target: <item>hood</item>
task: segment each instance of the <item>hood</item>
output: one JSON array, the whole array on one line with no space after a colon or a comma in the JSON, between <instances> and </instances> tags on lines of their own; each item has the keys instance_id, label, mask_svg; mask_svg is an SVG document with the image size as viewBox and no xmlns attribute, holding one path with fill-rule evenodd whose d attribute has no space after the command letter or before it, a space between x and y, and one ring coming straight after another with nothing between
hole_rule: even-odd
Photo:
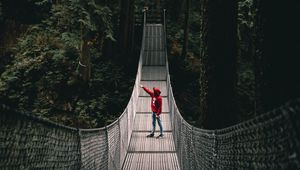
<instances>
[{"instance_id":1,"label":"hood","mask_svg":"<svg viewBox=\"0 0 300 170\"><path fill-rule=\"evenodd\" d=\"M153 89L154 93L154 97L155 95L156 97L160 95L161 93L160 89L155 87Z\"/></svg>"}]
</instances>

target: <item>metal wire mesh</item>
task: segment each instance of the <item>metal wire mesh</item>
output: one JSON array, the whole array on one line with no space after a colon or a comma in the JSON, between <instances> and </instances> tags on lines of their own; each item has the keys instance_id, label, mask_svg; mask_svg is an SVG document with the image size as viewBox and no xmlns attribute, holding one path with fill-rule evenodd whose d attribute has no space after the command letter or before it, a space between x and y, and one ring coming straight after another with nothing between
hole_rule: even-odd
<instances>
[{"instance_id":1,"label":"metal wire mesh","mask_svg":"<svg viewBox=\"0 0 300 170\"><path fill-rule=\"evenodd\" d=\"M121 169L123 163L126 155L133 126L133 122L136 110L135 104L137 101L139 90L138 86L141 78L141 69L139 68L137 75L137 80L130 100L126 109L119 119L107 127L95 129L77 129L56 124L52 122L37 118L27 114L17 113L8 108L0 107L0 169L87 169ZM142 62L140 60L139 67L140 67Z\"/></svg>"},{"instance_id":2,"label":"metal wire mesh","mask_svg":"<svg viewBox=\"0 0 300 170\"><path fill-rule=\"evenodd\" d=\"M139 86L141 79L142 61L142 57L144 53L144 40L145 35L143 32L143 39L136 79L132 95L124 112L118 120L106 127L95 129L77 129L57 124L53 122L40 119L24 113L17 113L1 105L0 108L0 169L77 169L96 169L107 170L121 169L123 163L126 156L136 111L136 104L138 100L139 90ZM146 23L144 14L144 25Z\"/></svg>"},{"instance_id":3,"label":"metal wire mesh","mask_svg":"<svg viewBox=\"0 0 300 170\"><path fill-rule=\"evenodd\" d=\"M126 155L130 137L131 136L138 98L139 92L139 86L141 79L142 57L143 56L145 36L143 36L141 54L135 84L131 98L124 112L119 119L107 127L89 130L72 128L60 125L24 114L14 112L9 109L0 107L0 169L99 169L104 170L109 169L121 169ZM300 162L299 158L300 152L300 100L293 101L275 110L243 123L227 128L219 130L209 130L199 129L188 124L181 116L175 102L170 81L170 77L168 74L167 79L167 95L170 112L170 118L176 151L181 169L300 169ZM146 23L144 15L144 25ZM166 40L164 42L166 50ZM166 38L164 29L163 34Z\"/></svg>"},{"instance_id":4,"label":"metal wire mesh","mask_svg":"<svg viewBox=\"0 0 300 170\"><path fill-rule=\"evenodd\" d=\"M238 168L247 169L300 169L300 162L299 158L300 150L299 130L300 126L300 100L293 101L277 109L248 121L225 129L217 130L209 130L199 129L190 125L182 118L173 98L171 87L169 87L169 100L173 101L174 103L170 103L170 107L173 112L171 116L174 137L177 154L181 169L234 169Z\"/></svg>"},{"instance_id":5,"label":"metal wire mesh","mask_svg":"<svg viewBox=\"0 0 300 170\"><path fill-rule=\"evenodd\" d=\"M74 129L62 127L58 125L49 123L26 115L17 114L11 111L1 109L0 120L0 165L1 169L49 169L49 167L56 169L79 169L80 165L80 151L78 131Z\"/></svg>"},{"instance_id":6,"label":"metal wire mesh","mask_svg":"<svg viewBox=\"0 0 300 170\"><path fill-rule=\"evenodd\" d=\"M170 118L172 126L172 130L176 151L181 169L269 169L300 169L300 161L299 157L300 153L300 99L289 103L275 110L243 123L227 128L219 130L206 130L197 128L190 125L183 119L179 111L174 98L170 79L168 61L167 62L167 81L168 99L170 111ZM164 29L163 33L165 46L166 50L166 30L165 13L164 16ZM166 58L168 58L166 52Z\"/></svg>"},{"instance_id":7,"label":"metal wire mesh","mask_svg":"<svg viewBox=\"0 0 300 170\"><path fill-rule=\"evenodd\" d=\"M109 150L108 155L109 155L108 159L109 169L113 170L116 169L120 169L120 163L119 165L120 159L120 128L118 122L114 123L112 126L108 128L108 144Z\"/></svg>"},{"instance_id":8,"label":"metal wire mesh","mask_svg":"<svg viewBox=\"0 0 300 170\"><path fill-rule=\"evenodd\" d=\"M108 145L107 143L108 141L106 129L99 129L97 130L80 130L80 134L81 154L81 169L96 169L103 170L108 169L108 163L107 165L108 159Z\"/></svg>"},{"instance_id":9,"label":"metal wire mesh","mask_svg":"<svg viewBox=\"0 0 300 170\"><path fill-rule=\"evenodd\" d=\"M119 164L122 165L125 159L127 152L128 145L129 141L128 134L128 121L127 110L124 115L123 114L119 121L120 129L120 160Z\"/></svg>"}]
</instances>

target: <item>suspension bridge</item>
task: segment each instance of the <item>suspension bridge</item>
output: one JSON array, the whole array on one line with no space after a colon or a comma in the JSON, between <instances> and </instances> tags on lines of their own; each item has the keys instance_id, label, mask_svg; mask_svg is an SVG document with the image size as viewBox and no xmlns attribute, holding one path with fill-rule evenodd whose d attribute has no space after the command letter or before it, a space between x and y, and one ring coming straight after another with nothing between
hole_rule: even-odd
<instances>
[{"instance_id":1,"label":"suspension bridge","mask_svg":"<svg viewBox=\"0 0 300 170\"><path fill-rule=\"evenodd\" d=\"M299 155L300 151L300 132L299 100L292 101L279 108L248 121L221 130L208 130L196 128L184 120L176 105L171 86L166 49L166 33L165 14L161 23L153 23L147 22L146 14L144 14L143 35L140 57L135 83L129 103L122 114L116 121L105 127L94 129L78 129L61 125L23 113L18 113L6 108L1 108L0 121L0 169L84 169L115 170L119 169L130 170L136 169L146 170L209 169L300 169ZM159 139L145 137L151 131L151 111L149 106L151 98L139 87L140 83L148 87L158 87L162 90L163 108L161 117L165 136ZM158 135L158 126L156 130Z\"/></svg>"}]
</instances>

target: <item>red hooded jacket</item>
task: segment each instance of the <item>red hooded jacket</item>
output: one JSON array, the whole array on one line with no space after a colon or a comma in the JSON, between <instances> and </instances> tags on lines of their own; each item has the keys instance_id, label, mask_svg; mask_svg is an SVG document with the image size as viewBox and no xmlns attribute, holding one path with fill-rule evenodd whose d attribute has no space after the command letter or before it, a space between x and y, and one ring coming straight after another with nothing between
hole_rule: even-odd
<instances>
[{"instance_id":1,"label":"red hooded jacket","mask_svg":"<svg viewBox=\"0 0 300 170\"><path fill-rule=\"evenodd\" d=\"M152 99L151 100L151 106L152 112L156 113L156 115L160 115L162 111L162 97L160 96L161 92L159 89L154 87L153 90L153 92L147 88L145 87L142 88L150 95Z\"/></svg>"}]
</instances>

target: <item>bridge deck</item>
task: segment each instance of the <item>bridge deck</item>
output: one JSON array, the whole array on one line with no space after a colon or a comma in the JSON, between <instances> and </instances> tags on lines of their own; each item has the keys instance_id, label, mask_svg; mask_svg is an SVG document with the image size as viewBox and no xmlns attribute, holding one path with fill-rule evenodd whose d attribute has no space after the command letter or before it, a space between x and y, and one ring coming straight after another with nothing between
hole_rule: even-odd
<instances>
[{"instance_id":1,"label":"bridge deck","mask_svg":"<svg viewBox=\"0 0 300 170\"><path fill-rule=\"evenodd\" d=\"M141 90L138 101L137 108L137 112L135 117L133 130L126 158L122 168L125 170L165 170L170 169L175 170L179 169L179 166L174 143L170 121L170 116L167 99L166 78L167 77L165 52L164 48L163 29L161 24L148 24L146 27L146 36L145 49L142 72L142 79L141 84L152 89L154 87L158 87L162 90L163 106L161 118L164 131L164 137L159 139L155 138L147 138L146 136L150 131L152 127L152 121L150 105L151 99L148 94ZM157 124L156 129L155 136L159 135L159 127Z\"/></svg>"}]
</instances>

